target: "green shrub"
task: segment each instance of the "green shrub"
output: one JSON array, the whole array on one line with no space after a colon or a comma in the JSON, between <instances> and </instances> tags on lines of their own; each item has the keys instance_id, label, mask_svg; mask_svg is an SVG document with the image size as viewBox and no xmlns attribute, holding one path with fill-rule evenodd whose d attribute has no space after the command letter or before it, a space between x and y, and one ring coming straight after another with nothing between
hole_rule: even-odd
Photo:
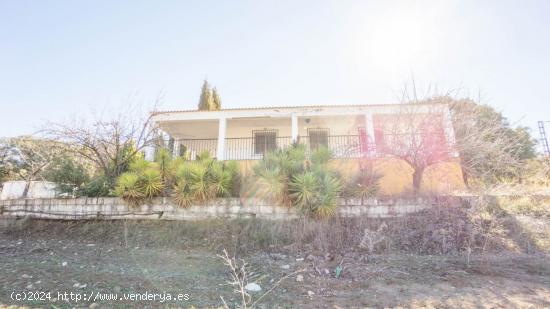
<instances>
[{"instance_id":1,"label":"green shrub","mask_svg":"<svg viewBox=\"0 0 550 309\"><path fill-rule=\"evenodd\" d=\"M209 152L204 152L197 156L196 161L182 163L178 167L175 178L176 183L173 195L177 204L183 207L187 207L196 202L203 202L218 197L226 197L231 196L235 182L238 178L238 168L234 162L223 162L217 161L210 157Z\"/></svg>"},{"instance_id":2,"label":"green shrub","mask_svg":"<svg viewBox=\"0 0 550 309\"><path fill-rule=\"evenodd\" d=\"M284 150L278 150L266 153L263 158L254 166L253 170L256 177L256 186L255 191L262 197L271 200L288 207L292 206L289 188L290 183L294 176L302 174L307 166L305 145L298 144Z\"/></svg>"},{"instance_id":3,"label":"green shrub","mask_svg":"<svg viewBox=\"0 0 550 309\"><path fill-rule=\"evenodd\" d=\"M183 207L188 207L194 203L206 201L213 198L230 196L234 190L234 184L239 180L238 167L235 162L219 162L210 157L209 152L203 152L198 156L196 161L186 161L181 157L172 160L170 152L161 148L157 153L155 162L149 162L141 158L135 159L129 166L129 171L123 174L118 178L115 193L126 201L131 206L138 206L148 199L158 196L173 196L176 203Z\"/></svg>"},{"instance_id":4,"label":"green shrub","mask_svg":"<svg viewBox=\"0 0 550 309\"><path fill-rule=\"evenodd\" d=\"M131 206L138 206L142 203L146 196L144 190L140 181L140 176L134 172L127 172L118 177L117 184L115 189L115 193L127 202Z\"/></svg>"},{"instance_id":5,"label":"green shrub","mask_svg":"<svg viewBox=\"0 0 550 309\"><path fill-rule=\"evenodd\" d=\"M83 187L90 179L88 172L84 166L73 159L73 158L64 156L56 159L44 173L44 179L56 183L56 191L59 193L74 196L82 195Z\"/></svg>"},{"instance_id":6,"label":"green shrub","mask_svg":"<svg viewBox=\"0 0 550 309\"><path fill-rule=\"evenodd\" d=\"M119 176L115 189L115 194L120 197L133 207L141 205L144 201L160 195L164 188L164 185L158 163L156 162L150 162L141 157L138 157L129 164L129 171Z\"/></svg>"},{"instance_id":7,"label":"green shrub","mask_svg":"<svg viewBox=\"0 0 550 309\"><path fill-rule=\"evenodd\" d=\"M320 218L328 218L336 214L337 199L342 189L340 176L329 168L328 163L332 156L327 148L321 147L313 151L308 160L304 145L295 145L285 150L278 150L267 154L254 168L256 179L257 193L262 195L262 197L271 199L283 205L296 207L303 213L309 216Z\"/></svg>"},{"instance_id":8,"label":"green shrub","mask_svg":"<svg viewBox=\"0 0 550 309\"><path fill-rule=\"evenodd\" d=\"M114 196L114 184L113 180L109 177L104 175L99 175L94 177L90 181L83 185L83 187L81 191L81 195L89 197L97 197Z\"/></svg>"}]
</instances>

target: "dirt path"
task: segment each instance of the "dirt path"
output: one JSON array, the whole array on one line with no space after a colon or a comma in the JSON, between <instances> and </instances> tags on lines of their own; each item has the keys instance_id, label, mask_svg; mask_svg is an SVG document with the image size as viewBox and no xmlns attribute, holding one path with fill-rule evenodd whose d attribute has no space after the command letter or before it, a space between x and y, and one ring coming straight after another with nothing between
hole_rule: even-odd
<instances>
[{"instance_id":1,"label":"dirt path","mask_svg":"<svg viewBox=\"0 0 550 309\"><path fill-rule=\"evenodd\" d=\"M270 308L279 306L283 308L416 307L493 308L550 308L550 259L542 255L515 255L472 258L468 265L466 257L402 255L385 255L369 256L351 253L344 256L318 255L294 255L283 253L258 253L245 257L250 264L248 269L251 280L257 282L266 291L282 277L299 270L304 281L297 281L298 274L292 275L262 301L260 305ZM85 237L44 233L20 235L0 234L0 304L50 308L87 307L183 307L216 307L221 305L220 295L232 306L238 304L239 299L225 283L227 275L217 251L204 248L188 249L159 247L152 244L133 244L93 241ZM114 301L83 300L66 302L58 297L58 292L99 295L116 294L120 297L125 294L166 293L188 295L187 299L168 302L121 299ZM12 299L13 293L25 291L51 292L51 299L17 301ZM343 269L336 279L336 270L339 265ZM251 294L257 298L262 292Z\"/></svg>"}]
</instances>

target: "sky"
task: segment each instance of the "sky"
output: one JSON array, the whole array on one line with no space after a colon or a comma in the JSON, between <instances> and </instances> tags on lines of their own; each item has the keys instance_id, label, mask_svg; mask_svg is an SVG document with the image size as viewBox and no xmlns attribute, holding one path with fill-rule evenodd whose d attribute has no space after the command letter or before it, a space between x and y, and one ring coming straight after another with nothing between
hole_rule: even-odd
<instances>
[{"instance_id":1,"label":"sky","mask_svg":"<svg viewBox=\"0 0 550 309\"><path fill-rule=\"evenodd\" d=\"M167 1L50 1L0 0L0 137L34 133L48 121L62 121L74 117L87 117L96 108L117 108L135 101L148 107L157 99L161 99L160 110L196 109L202 83L205 78L219 90L224 107L336 104L374 104L398 102L400 94L414 79L418 94L451 92L461 97L469 96L491 105L508 117L513 124L529 126L538 139L537 120L550 120L550 1L390 1L321 1Z\"/></svg>"}]
</instances>

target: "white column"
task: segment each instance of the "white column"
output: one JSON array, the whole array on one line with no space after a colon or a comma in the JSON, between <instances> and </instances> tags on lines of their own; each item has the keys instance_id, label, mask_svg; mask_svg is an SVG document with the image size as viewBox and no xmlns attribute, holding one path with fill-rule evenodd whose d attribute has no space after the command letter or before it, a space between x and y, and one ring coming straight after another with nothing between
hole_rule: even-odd
<instances>
[{"instance_id":1,"label":"white column","mask_svg":"<svg viewBox=\"0 0 550 309\"><path fill-rule=\"evenodd\" d=\"M174 143L174 148L172 156L174 157L178 157L179 156L180 144L177 140Z\"/></svg>"},{"instance_id":2,"label":"white column","mask_svg":"<svg viewBox=\"0 0 550 309\"><path fill-rule=\"evenodd\" d=\"M298 119L296 113L292 113L291 116L291 139L292 143L294 143L298 141Z\"/></svg>"},{"instance_id":3,"label":"white column","mask_svg":"<svg viewBox=\"0 0 550 309\"><path fill-rule=\"evenodd\" d=\"M372 112L368 111L364 114L365 120L365 130L368 137L368 140L370 143L374 143L375 141L374 128L373 120L373 116Z\"/></svg>"},{"instance_id":4,"label":"white column","mask_svg":"<svg viewBox=\"0 0 550 309\"><path fill-rule=\"evenodd\" d=\"M218 140L217 147L217 160L222 161L224 160L225 144L226 131L226 127L227 123L226 118L222 117L219 120Z\"/></svg>"},{"instance_id":5,"label":"white column","mask_svg":"<svg viewBox=\"0 0 550 309\"><path fill-rule=\"evenodd\" d=\"M456 158L459 154L455 148L455 137L451 114L448 106L445 106L443 112L443 117L442 117L444 133L447 144L447 145L451 151L450 152L451 156L455 156Z\"/></svg>"}]
</instances>

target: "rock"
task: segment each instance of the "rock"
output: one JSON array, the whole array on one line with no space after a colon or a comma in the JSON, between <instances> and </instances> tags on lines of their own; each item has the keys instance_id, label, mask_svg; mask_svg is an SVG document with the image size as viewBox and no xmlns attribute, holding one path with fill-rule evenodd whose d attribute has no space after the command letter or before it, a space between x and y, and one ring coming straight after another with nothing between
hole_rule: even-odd
<instances>
[{"instance_id":1,"label":"rock","mask_svg":"<svg viewBox=\"0 0 550 309\"><path fill-rule=\"evenodd\" d=\"M299 282L303 282L304 278L303 275L299 274L298 276L297 274L296 281Z\"/></svg>"},{"instance_id":2,"label":"rock","mask_svg":"<svg viewBox=\"0 0 550 309\"><path fill-rule=\"evenodd\" d=\"M287 265L282 265L281 268L284 269L290 269L290 265L286 264Z\"/></svg>"},{"instance_id":3,"label":"rock","mask_svg":"<svg viewBox=\"0 0 550 309\"><path fill-rule=\"evenodd\" d=\"M301 262L299 261L304 261L304 258L296 258L296 261Z\"/></svg>"},{"instance_id":4,"label":"rock","mask_svg":"<svg viewBox=\"0 0 550 309\"><path fill-rule=\"evenodd\" d=\"M33 284L30 284L26 286L26 289L32 289L33 288Z\"/></svg>"},{"instance_id":5,"label":"rock","mask_svg":"<svg viewBox=\"0 0 550 309\"><path fill-rule=\"evenodd\" d=\"M62 265L63 267L67 266L68 263L66 262L62 262Z\"/></svg>"},{"instance_id":6,"label":"rock","mask_svg":"<svg viewBox=\"0 0 550 309\"><path fill-rule=\"evenodd\" d=\"M24 275L23 273L22 278L26 278L27 279L32 278L32 276L25 274Z\"/></svg>"},{"instance_id":7,"label":"rock","mask_svg":"<svg viewBox=\"0 0 550 309\"><path fill-rule=\"evenodd\" d=\"M311 297L316 294L312 291L307 291L308 296Z\"/></svg>"},{"instance_id":8,"label":"rock","mask_svg":"<svg viewBox=\"0 0 550 309\"><path fill-rule=\"evenodd\" d=\"M256 283L248 283L245 287L244 286L245 290L252 292L258 292L262 290L261 286Z\"/></svg>"},{"instance_id":9,"label":"rock","mask_svg":"<svg viewBox=\"0 0 550 309\"><path fill-rule=\"evenodd\" d=\"M100 306L96 303L91 303L93 304L90 304L89 308L94 309L92 308L97 308Z\"/></svg>"}]
</instances>

